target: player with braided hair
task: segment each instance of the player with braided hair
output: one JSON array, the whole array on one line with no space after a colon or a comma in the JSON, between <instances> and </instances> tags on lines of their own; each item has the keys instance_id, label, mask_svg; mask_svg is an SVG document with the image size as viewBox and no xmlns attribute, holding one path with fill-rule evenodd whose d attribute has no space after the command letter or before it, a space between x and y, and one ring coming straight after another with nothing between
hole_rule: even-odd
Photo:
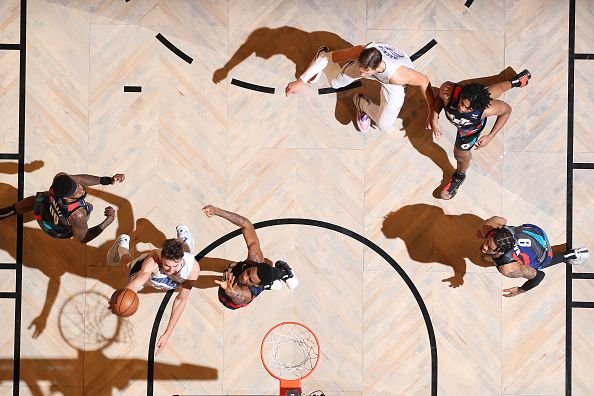
<instances>
[{"instance_id":1,"label":"player with braided hair","mask_svg":"<svg viewBox=\"0 0 594 396\"><path fill-rule=\"evenodd\" d=\"M248 249L248 255L246 260L234 263L228 266L224 273L223 280L214 280L219 286L218 294L219 300L225 307L233 310L244 307L253 301L262 291L271 289L280 290L284 281L290 289L295 288L298 284L298 280L290 266L285 261L277 261L274 266L267 263L260 247L260 243L252 223L246 218L238 214L210 205L203 207L203 212L208 217L219 216L240 227Z\"/></svg>"},{"instance_id":2,"label":"player with braided hair","mask_svg":"<svg viewBox=\"0 0 594 396\"><path fill-rule=\"evenodd\" d=\"M532 75L525 69L511 80L498 83L487 87L483 84L475 83L463 85L447 81L440 87L439 94L435 101L433 125L438 125L437 119L442 108L449 121L456 126L457 130L454 153L457 163L456 170L450 181L441 192L441 198L448 200L454 197L464 180L472 157L471 148L479 149L485 147L505 125L512 111L511 106L505 102L497 99L502 94L513 87L525 87ZM480 138L481 133L486 125L486 119L490 116L497 116L496 120L490 133ZM436 136L441 136L441 132L438 127L434 132Z\"/></svg>"},{"instance_id":3,"label":"player with braided hair","mask_svg":"<svg viewBox=\"0 0 594 396\"><path fill-rule=\"evenodd\" d=\"M507 220L498 216L494 216L485 221L477 233L477 238L482 238L481 251L483 258L493 261L501 275L512 278L524 278L528 280L521 286L503 289L503 296L510 297L525 292L535 287L543 280L545 275L543 269L562 262L566 262L574 265L583 263L589 255L588 249L584 247L570 250L564 253L554 253L547 236L543 230L532 224L523 224L516 227L506 225Z\"/></svg>"}]
</instances>

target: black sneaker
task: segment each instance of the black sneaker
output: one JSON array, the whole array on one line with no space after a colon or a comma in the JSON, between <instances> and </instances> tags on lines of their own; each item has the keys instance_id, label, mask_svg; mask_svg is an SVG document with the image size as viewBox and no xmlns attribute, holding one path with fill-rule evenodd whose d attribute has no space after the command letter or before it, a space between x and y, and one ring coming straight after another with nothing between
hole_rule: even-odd
<instances>
[{"instance_id":1,"label":"black sneaker","mask_svg":"<svg viewBox=\"0 0 594 396\"><path fill-rule=\"evenodd\" d=\"M455 172L452 177L449 183L448 183L440 194L442 199L447 200L452 199L456 195L457 191L465 179L466 175L461 173Z\"/></svg>"},{"instance_id":2,"label":"black sneaker","mask_svg":"<svg viewBox=\"0 0 594 396\"><path fill-rule=\"evenodd\" d=\"M512 85L512 87L523 87L527 85L529 80L531 76L530 72L526 69L525 69L514 77L513 79L509 80Z\"/></svg>"}]
</instances>

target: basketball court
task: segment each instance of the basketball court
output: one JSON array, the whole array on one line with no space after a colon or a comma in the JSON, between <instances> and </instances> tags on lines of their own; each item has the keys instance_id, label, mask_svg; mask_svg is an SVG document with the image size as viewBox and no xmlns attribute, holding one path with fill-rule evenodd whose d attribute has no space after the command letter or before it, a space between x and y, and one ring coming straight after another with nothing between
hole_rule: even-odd
<instances>
[{"instance_id":1,"label":"basketball court","mask_svg":"<svg viewBox=\"0 0 594 396\"><path fill-rule=\"evenodd\" d=\"M594 259L579 267L560 265L545 269L546 279L535 289L512 298L503 298L501 289L523 284L523 279L507 279L481 258L475 233L485 219L498 214L514 225L531 222L545 229L552 243L594 247L590 221L594 215L594 134L594 3L590 0L390 0L2 0L0 8L0 208L48 188L55 173L106 175L126 173L122 184L89 188L89 201L95 206L88 225L99 224L106 206L116 207L117 220L90 244L49 238L30 216L0 220L0 395L279 395L279 381L266 370L262 360L282 359L284 345L303 355L303 395L442 395L591 395L593 389ZM352 96L360 91L377 99L380 86L369 82L342 92L328 92L327 77L287 99L283 88L305 70L319 45L339 49L381 40L414 55L415 68L429 77L433 85L479 78L500 82L527 68L533 76L527 87L509 90L502 98L514 108L508 123L488 146L474 152L467 178L454 199L444 202L433 193L454 171L454 126L441 116L442 139L436 140L424 128L426 106L418 89L410 86L396 127L390 134L356 131ZM154 341L165 330L175 292L141 291L138 312L128 318L117 318L106 309L112 292L126 284L120 269L105 265L106 252L120 233L131 234L134 256L161 245L181 222L190 226L202 272L165 350L155 357ZM246 258L245 242L232 224L220 218L207 218L200 210L208 203L241 214L255 224L265 258L288 261L299 277L299 288L264 292L247 307L233 311L220 305L215 282L228 264ZM271 328L283 322L299 322L288 333L262 343Z\"/></svg>"}]
</instances>

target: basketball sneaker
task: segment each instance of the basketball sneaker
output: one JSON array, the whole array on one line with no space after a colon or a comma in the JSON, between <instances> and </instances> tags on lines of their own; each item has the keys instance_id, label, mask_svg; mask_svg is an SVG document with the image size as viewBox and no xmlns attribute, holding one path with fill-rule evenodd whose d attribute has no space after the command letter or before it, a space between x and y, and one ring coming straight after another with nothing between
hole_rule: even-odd
<instances>
[{"instance_id":1,"label":"basketball sneaker","mask_svg":"<svg viewBox=\"0 0 594 396\"><path fill-rule=\"evenodd\" d=\"M509 80L512 85L512 87L523 87L527 85L529 80L531 76L530 72L526 69L525 69L510 80Z\"/></svg>"},{"instance_id":2,"label":"basketball sneaker","mask_svg":"<svg viewBox=\"0 0 594 396\"><path fill-rule=\"evenodd\" d=\"M299 281L293 269L285 262L280 260L275 263L275 267L279 269L283 274L281 278L287 285L288 289L293 289L297 287L299 283Z\"/></svg>"},{"instance_id":3,"label":"basketball sneaker","mask_svg":"<svg viewBox=\"0 0 594 396\"><path fill-rule=\"evenodd\" d=\"M360 103L364 98L362 94L357 94L353 98L357 112L357 124L359 131L366 133L369 129L371 124L371 120L369 116L360 109Z\"/></svg>"},{"instance_id":4,"label":"basketball sneaker","mask_svg":"<svg viewBox=\"0 0 594 396\"><path fill-rule=\"evenodd\" d=\"M310 63L308 67L312 65L317 58L329 52L330 52L327 46L322 46L317 50L316 54ZM320 78L322 74L323 73L319 72L308 80L307 82L310 84L316 83Z\"/></svg>"},{"instance_id":5,"label":"basketball sneaker","mask_svg":"<svg viewBox=\"0 0 594 396\"><path fill-rule=\"evenodd\" d=\"M574 248L567 252L564 256L566 262L572 265L579 265L584 263L589 256L589 251L587 247L581 247L579 248Z\"/></svg>"},{"instance_id":6,"label":"basketball sneaker","mask_svg":"<svg viewBox=\"0 0 594 396\"><path fill-rule=\"evenodd\" d=\"M189 249L189 253L193 253L195 246L195 242L190 233L189 230L188 226L184 224L181 224L176 227L177 238L181 240L182 242L186 244Z\"/></svg>"},{"instance_id":7,"label":"basketball sneaker","mask_svg":"<svg viewBox=\"0 0 594 396\"><path fill-rule=\"evenodd\" d=\"M466 175L461 173L455 172L452 177L449 183L445 187L440 194L442 199L447 200L452 199L456 195L457 191L465 179Z\"/></svg>"},{"instance_id":8,"label":"basketball sneaker","mask_svg":"<svg viewBox=\"0 0 594 396\"><path fill-rule=\"evenodd\" d=\"M16 214L16 211L14 203L13 205L3 208L0 209L0 219L6 218Z\"/></svg>"},{"instance_id":9,"label":"basketball sneaker","mask_svg":"<svg viewBox=\"0 0 594 396\"><path fill-rule=\"evenodd\" d=\"M107 264L110 266L118 266L121 257L126 254L130 254L130 236L126 234L121 234L110 248L107 254Z\"/></svg>"}]
</instances>

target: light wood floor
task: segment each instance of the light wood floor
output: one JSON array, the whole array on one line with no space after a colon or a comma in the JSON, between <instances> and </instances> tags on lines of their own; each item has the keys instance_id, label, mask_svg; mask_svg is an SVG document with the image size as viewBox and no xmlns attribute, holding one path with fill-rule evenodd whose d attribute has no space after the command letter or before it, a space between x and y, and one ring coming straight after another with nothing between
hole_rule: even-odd
<instances>
[{"instance_id":1,"label":"light wood floor","mask_svg":"<svg viewBox=\"0 0 594 396\"><path fill-rule=\"evenodd\" d=\"M50 239L28 216L24 236L20 377L20 395L146 395L148 342L163 293L142 293L138 314L119 322L105 310L112 289L125 285L119 270L104 265L106 252L120 232L131 233L136 251L144 251L175 235L175 225L187 222L200 250L235 227L221 218L206 219L199 209L209 203L243 214L254 222L279 218L309 218L337 224L364 236L391 255L411 278L427 306L436 337L439 395L565 395L566 295L564 266L551 267L539 288L509 300L501 297L501 288L521 285L521 280L506 279L479 259L475 229L487 216L502 215L512 224L535 223L546 230L553 244L566 242L566 195L569 2L557 0L477 0L468 8L459 0L27 0L25 196L48 189L54 173L127 174L124 184L92 190L92 226L101 221L104 206L117 206L118 220L89 245ZM304 391L324 390L327 395L431 395L431 349L421 310L403 279L382 257L355 239L330 230L303 225L278 225L258 230L264 255L272 260L284 259L294 267L302 282L297 290L265 293L244 309L230 312L218 303L211 269L247 255L243 239L234 238L212 251L202 263L202 276L165 351L155 358L154 394L276 394L278 383L264 371L258 353L264 333L276 323L293 319L309 325L320 338L322 352L318 368L303 384ZM439 43L414 63L434 84L507 74L529 68L533 77L527 88L510 90L504 98L514 109L505 129L485 148L475 152L466 182L451 202L434 198L433 192L453 171L454 128L441 116L443 138L435 142L423 128L426 111L419 91L411 87L393 133L361 135L354 127L353 91L319 96L316 89L329 86L326 80L287 99L283 87L305 69L315 48L326 43L334 50L375 40L390 43L412 54L432 39ZM578 60L575 65L574 161L593 163L594 61ZM19 51L0 51L0 153L18 151ZM594 385L593 310L573 308L572 395L591 395ZM594 175L591 170L574 171L573 246L594 245L591 222L594 211ZM0 395L12 391L14 299L0 299L3 322L0 338ZM576 53L594 53L594 2L576 0ZM0 43L18 43L20 1L0 1ZM0 207L16 200L17 161L0 161ZM0 262L15 262L16 219L0 222ZM574 301L594 301L592 280L573 281ZM232 78L277 89L274 95L251 91L230 84ZM0 292L15 291L15 270L1 269ZM189 65L155 38L159 32L194 60ZM124 93L123 85L142 85L142 93ZM377 97L377 85L363 84L366 94ZM594 259L574 272L594 272ZM168 305L159 331L164 329L171 311Z\"/></svg>"}]
</instances>

